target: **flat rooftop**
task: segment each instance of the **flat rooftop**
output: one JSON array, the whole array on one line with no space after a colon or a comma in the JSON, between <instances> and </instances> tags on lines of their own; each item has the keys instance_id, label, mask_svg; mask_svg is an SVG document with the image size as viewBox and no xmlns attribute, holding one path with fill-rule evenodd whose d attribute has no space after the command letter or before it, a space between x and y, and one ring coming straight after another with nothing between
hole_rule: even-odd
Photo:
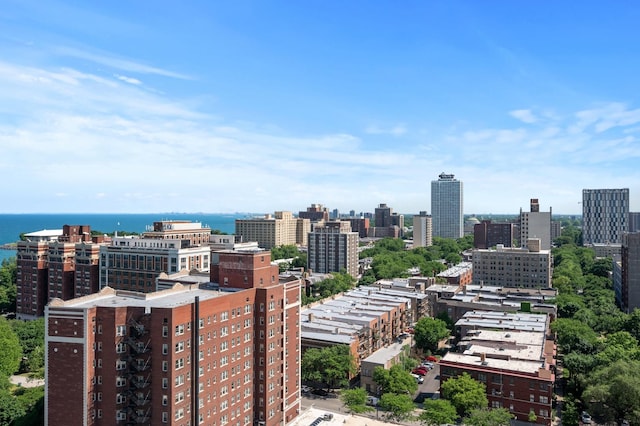
<instances>
[{"instance_id":1,"label":"flat rooftop","mask_svg":"<svg viewBox=\"0 0 640 426\"><path fill-rule=\"evenodd\" d=\"M242 290L238 289L221 289L216 286L188 285L176 284L173 288L150 293L143 293L128 291L115 290L109 287L105 287L98 293L65 301L58 299L51 301L49 305L50 308L64 308L85 309L95 307L122 307L129 306L134 307L157 308L172 308L193 303L196 297L203 301L219 297L234 292Z\"/></svg>"},{"instance_id":2,"label":"flat rooftop","mask_svg":"<svg viewBox=\"0 0 640 426\"><path fill-rule=\"evenodd\" d=\"M385 364L389 360L400 354L402 352L402 348L408 343L405 342L396 342L380 349L376 351L366 358L360 362L367 362L377 364Z\"/></svg>"},{"instance_id":3,"label":"flat rooftop","mask_svg":"<svg viewBox=\"0 0 640 426\"><path fill-rule=\"evenodd\" d=\"M486 357L484 362L479 354L475 355L448 352L440 361L441 365L451 362L465 367L482 369L489 368L518 373L537 374L540 369L544 369L544 361L509 360Z\"/></svg>"}]
</instances>

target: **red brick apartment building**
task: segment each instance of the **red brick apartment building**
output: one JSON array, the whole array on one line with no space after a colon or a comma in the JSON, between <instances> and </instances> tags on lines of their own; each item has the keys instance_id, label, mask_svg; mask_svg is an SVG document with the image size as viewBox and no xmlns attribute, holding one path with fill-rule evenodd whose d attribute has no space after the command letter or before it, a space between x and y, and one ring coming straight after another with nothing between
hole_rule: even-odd
<instances>
[{"instance_id":1,"label":"red brick apartment building","mask_svg":"<svg viewBox=\"0 0 640 426\"><path fill-rule=\"evenodd\" d=\"M441 383L465 373L485 384L489 405L494 408L502 407L508 409L519 420L528 422L530 412L533 411L537 417L536 423L551 426L554 414L552 407L553 393L555 381L555 344L548 333L549 315L534 314L470 311L455 324L463 337L458 344L457 352L450 352L440 360Z\"/></svg>"},{"instance_id":2,"label":"red brick apartment building","mask_svg":"<svg viewBox=\"0 0 640 426\"><path fill-rule=\"evenodd\" d=\"M220 253L219 264L211 271L212 283L187 285L177 284L171 289L150 293L118 291L108 287L96 294L68 301L54 300L46 308L46 366L45 425L125 425L134 424L157 425L270 426L287 424L298 415L300 407L299 392L300 346L299 320L300 314L300 281L278 283L278 267L271 264L270 253L266 251Z\"/></svg>"},{"instance_id":3,"label":"red brick apartment building","mask_svg":"<svg viewBox=\"0 0 640 426\"><path fill-rule=\"evenodd\" d=\"M92 239L89 225L64 225L62 230L41 231L24 235L27 240L18 242L17 251L17 316L21 319L34 319L43 316L46 303L53 298L67 299L96 292L98 288L98 253L100 236ZM81 273L76 277L76 269L79 264Z\"/></svg>"}]
</instances>

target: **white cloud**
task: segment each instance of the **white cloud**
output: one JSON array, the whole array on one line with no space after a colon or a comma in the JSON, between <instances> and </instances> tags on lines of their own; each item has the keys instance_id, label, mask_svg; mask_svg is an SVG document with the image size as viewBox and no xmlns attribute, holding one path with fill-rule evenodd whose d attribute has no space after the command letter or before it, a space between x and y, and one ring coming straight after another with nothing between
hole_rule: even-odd
<instances>
[{"instance_id":1,"label":"white cloud","mask_svg":"<svg viewBox=\"0 0 640 426\"><path fill-rule=\"evenodd\" d=\"M464 181L467 212L516 212L535 196L559 213L576 213L581 187L630 186L627 182L640 182L636 165L640 155L640 148L631 130L637 129L638 111L619 104L609 104L540 120L536 126L473 127L468 122L442 123L446 133L430 132L412 135L407 124L368 127L367 134L402 136L401 143L374 145L376 137L356 136L348 132L300 135L271 125L226 120L222 116L193 107L199 103L164 94L139 84L122 84L109 73L104 76L71 68L53 69L28 67L0 61L0 109L4 117L0 124L0 145L3 149L2 168L7 175L23 175L19 188L7 189L5 206L13 206L18 211L40 211L45 204L50 211L140 212L163 211L272 211L280 208L296 211L315 201L344 210L371 211L379 202L386 202L397 211L409 213L429 209L429 182L444 170Z\"/></svg>"},{"instance_id":2,"label":"white cloud","mask_svg":"<svg viewBox=\"0 0 640 426\"><path fill-rule=\"evenodd\" d=\"M114 74L114 78L115 77L120 80L130 84L137 85L139 85L143 83L141 81L137 79L132 77L128 77L123 75Z\"/></svg>"},{"instance_id":3,"label":"white cloud","mask_svg":"<svg viewBox=\"0 0 640 426\"><path fill-rule=\"evenodd\" d=\"M513 110L509 112L510 115L515 118L525 123L530 124L535 123L539 120L538 119L530 109L521 109L517 110Z\"/></svg>"},{"instance_id":4,"label":"white cloud","mask_svg":"<svg viewBox=\"0 0 640 426\"><path fill-rule=\"evenodd\" d=\"M364 132L367 134L376 135L387 135L396 136L396 137L405 135L409 131L404 123L400 123L390 127L383 127L376 125L371 125L365 128Z\"/></svg>"},{"instance_id":5,"label":"white cloud","mask_svg":"<svg viewBox=\"0 0 640 426\"><path fill-rule=\"evenodd\" d=\"M50 48L54 53L59 55L83 59L107 66L115 69L144 74L153 74L172 78L188 80L193 79L190 76L180 73L140 63L129 59L118 57L108 53L103 52L95 53L67 46L57 46Z\"/></svg>"}]
</instances>

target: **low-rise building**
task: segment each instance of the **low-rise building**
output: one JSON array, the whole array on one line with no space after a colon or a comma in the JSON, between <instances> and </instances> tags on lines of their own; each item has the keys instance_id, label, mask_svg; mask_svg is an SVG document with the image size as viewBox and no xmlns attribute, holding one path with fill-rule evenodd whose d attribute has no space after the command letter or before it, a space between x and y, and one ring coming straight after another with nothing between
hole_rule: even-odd
<instances>
[{"instance_id":1,"label":"low-rise building","mask_svg":"<svg viewBox=\"0 0 640 426\"><path fill-rule=\"evenodd\" d=\"M461 337L456 352L449 352L439 361L441 383L466 373L485 385L490 408L506 408L520 421L528 421L531 411L537 416L537 424L551 425L554 416L552 406L555 381L555 360L556 348L549 331L550 316L534 314L515 314L477 311L468 313L455 324Z\"/></svg>"}]
</instances>

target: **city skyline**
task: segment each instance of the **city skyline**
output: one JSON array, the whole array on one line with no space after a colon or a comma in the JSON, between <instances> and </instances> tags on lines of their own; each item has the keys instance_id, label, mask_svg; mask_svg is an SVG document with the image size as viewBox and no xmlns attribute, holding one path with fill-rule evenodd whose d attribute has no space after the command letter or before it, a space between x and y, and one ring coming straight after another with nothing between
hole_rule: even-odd
<instances>
[{"instance_id":1,"label":"city skyline","mask_svg":"<svg viewBox=\"0 0 640 426\"><path fill-rule=\"evenodd\" d=\"M381 202L403 214L431 212L429 183L441 173L452 173L465 184L464 214L515 214L537 197L543 210L559 215L581 214L582 189L630 188L630 211L640 211L640 143L640 106L637 97L640 46L635 43L638 4L584 2L580 5L548 3L479 4L471 1L390 3L339 2L305 3L247 1L211 4L157 2L84 4L61 1L8 1L1 12L0 58L0 169L5 177L2 213L270 212L286 209L296 211L315 202L344 211L371 211Z\"/></svg>"}]
</instances>

